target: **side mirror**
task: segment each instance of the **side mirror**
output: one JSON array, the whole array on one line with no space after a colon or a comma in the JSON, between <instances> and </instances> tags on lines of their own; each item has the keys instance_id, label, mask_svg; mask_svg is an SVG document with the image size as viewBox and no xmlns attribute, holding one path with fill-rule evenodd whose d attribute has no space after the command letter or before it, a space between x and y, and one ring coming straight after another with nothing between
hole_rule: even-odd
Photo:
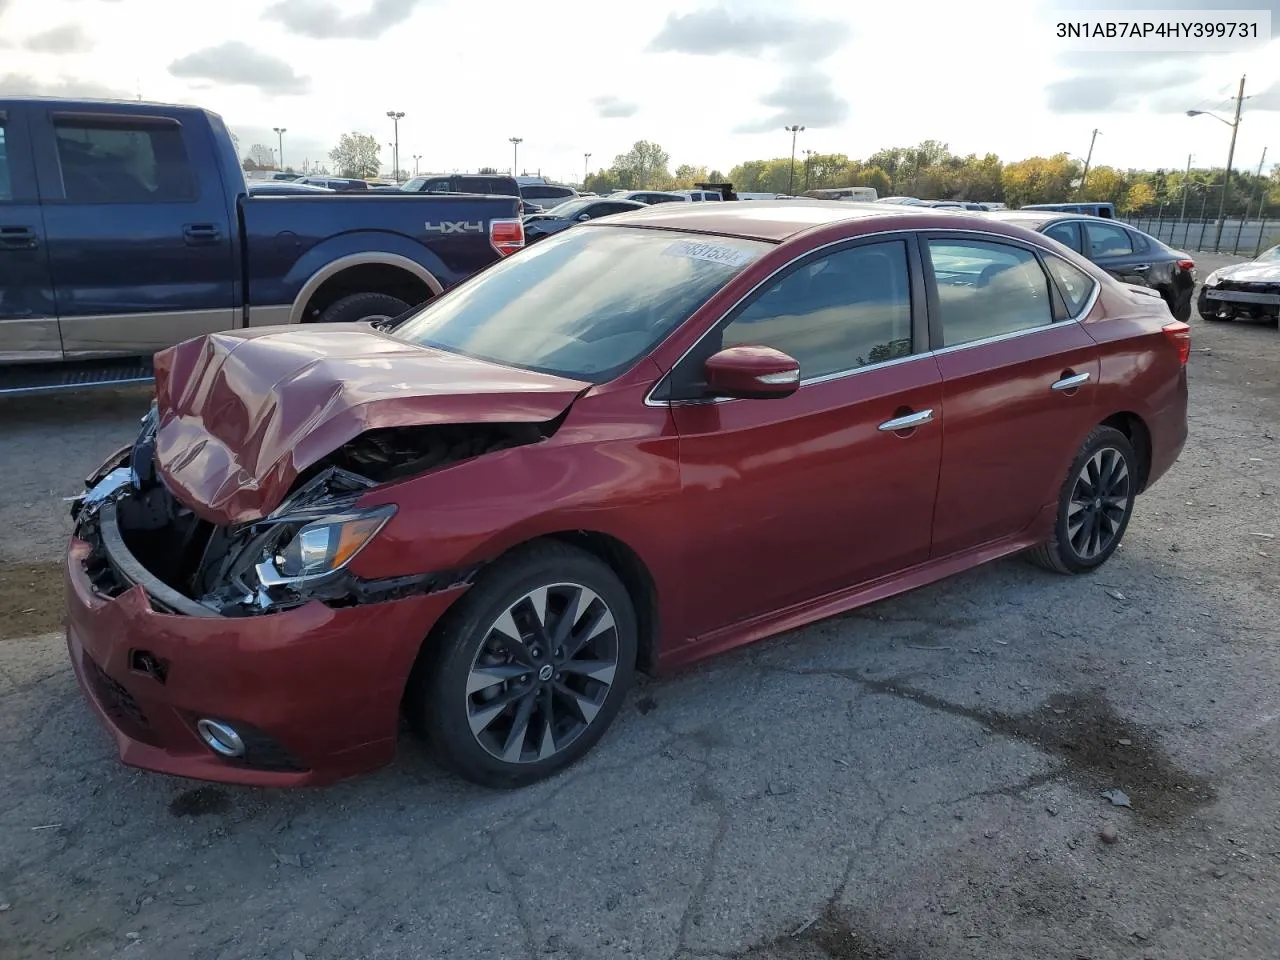
<instances>
[{"instance_id":1,"label":"side mirror","mask_svg":"<svg viewBox=\"0 0 1280 960\"><path fill-rule=\"evenodd\" d=\"M795 392L800 385L800 369L798 361L786 354L769 347L746 345L724 349L707 359L705 366L707 391L710 395L746 399L765 399L786 397Z\"/></svg>"},{"instance_id":2,"label":"side mirror","mask_svg":"<svg viewBox=\"0 0 1280 960\"><path fill-rule=\"evenodd\" d=\"M584 213L579 215L576 219L580 222L585 221L591 219L590 214Z\"/></svg>"}]
</instances>

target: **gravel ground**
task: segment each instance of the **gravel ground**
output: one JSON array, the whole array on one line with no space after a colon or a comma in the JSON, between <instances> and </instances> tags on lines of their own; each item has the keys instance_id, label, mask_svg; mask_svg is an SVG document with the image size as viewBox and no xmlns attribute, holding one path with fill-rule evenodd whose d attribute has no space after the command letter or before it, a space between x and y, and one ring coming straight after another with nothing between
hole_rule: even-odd
<instances>
[{"instance_id":1,"label":"gravel ground","mask_svg":"<svg viewBox=\"0 0 1280 960\"><path fill-rule=\"evenodd\" d=\"M47 587L67 526L61 497L111 449L129 439L147 400L139 391L1 402L0 584L6 589L0 646L0 958L334 958L618 958L796 960L1273 958L1280 953L1280 382L1280 337L1274 328L1196 322L1193 340L1191 438L1178 466L1140 501L1122 551L1096 576L1057 578L1015 559L736 652L636 690L614 729L585 762L557 779L517 793L487 793L441 773L409 739L391 769L326 790L275 792L206 786L123 769L75 689L56 630L59 597ZM1102 791L1125 791L1133 806L1111 806ZM1201 275L1227 259L1201 256Z\"/></svg>"}]
</instances>

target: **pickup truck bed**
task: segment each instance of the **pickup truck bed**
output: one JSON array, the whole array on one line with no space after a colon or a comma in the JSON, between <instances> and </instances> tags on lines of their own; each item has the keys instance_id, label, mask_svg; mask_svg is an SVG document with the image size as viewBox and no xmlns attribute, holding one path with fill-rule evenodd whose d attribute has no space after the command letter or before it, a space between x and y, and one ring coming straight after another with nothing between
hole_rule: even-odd
<instances>
[{"instance_id":1,"label":"pickup truck bed","mask_svg":"<svg viewBox=\"0 0 1280 960\"><path fill-rule=\"evenodd\" d=\"M129 102L73 101L35 98L0 101L0 393L124 382L149 378L152 353L189 337L241 326L355 320L395 315L444 291L524 244L517 197L478 195L350 194L249 197L229 133L219 116L197 108Z\"/></svg>"}]
</instances>

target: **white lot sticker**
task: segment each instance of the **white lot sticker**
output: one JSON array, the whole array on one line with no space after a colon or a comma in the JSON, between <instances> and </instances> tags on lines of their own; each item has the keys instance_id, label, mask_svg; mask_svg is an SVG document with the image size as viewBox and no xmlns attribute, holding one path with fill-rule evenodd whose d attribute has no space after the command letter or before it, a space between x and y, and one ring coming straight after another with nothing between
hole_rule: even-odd
<instances>
[{"instance_id":1,"label":"white lot sticker","mask_svg":"<svg viewBox=\"0 0 1280 960\"><path fill-rule=\"evenodd\" d=\"M744 266L755 257L752 253L716 243L702 241L682 240L672 244L664 251L664 255L677 256L718 263L729 266Z\"/></svg>"}]
</instances>

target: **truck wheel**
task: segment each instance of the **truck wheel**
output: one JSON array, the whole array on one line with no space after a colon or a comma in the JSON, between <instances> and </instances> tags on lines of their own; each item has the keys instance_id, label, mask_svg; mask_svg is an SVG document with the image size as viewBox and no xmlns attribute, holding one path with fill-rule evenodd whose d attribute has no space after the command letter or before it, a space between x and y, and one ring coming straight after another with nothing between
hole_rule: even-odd
<instances>
[{"instance_id":1,"label":"truck wheel","mask_svg":"<svg viewBox=\"0 0 1280 960\"><path fill-rule=\"evenodd\" d=\"M383 320L392 318L404 313L410 309L411 305L396 297L380 293L359 293L343 297L331 304L320 313L316 322L325 323L342 323Z\"/></svg>"}]
</instances>

